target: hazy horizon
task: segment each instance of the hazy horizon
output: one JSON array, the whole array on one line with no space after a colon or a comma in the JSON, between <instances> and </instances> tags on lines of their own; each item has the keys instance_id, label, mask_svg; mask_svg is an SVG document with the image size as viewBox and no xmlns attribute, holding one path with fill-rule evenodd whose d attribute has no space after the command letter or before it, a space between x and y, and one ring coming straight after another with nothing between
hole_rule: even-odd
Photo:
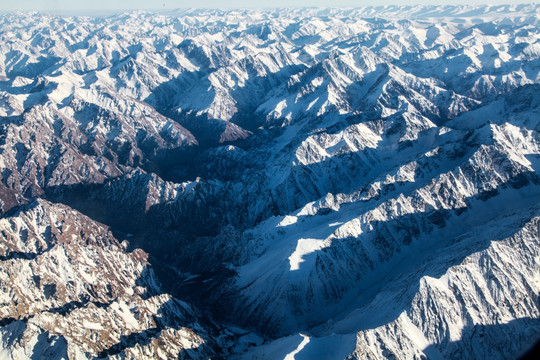
<instances>
[{"instance_id":1,"label":"hazy horizon","mask_svg":"<svg viewBox=\"0 0 540 360\"><path fill-rule=\"evenodd\" d=\"M199 0L196 6L193 6L194 2L185 0L163 0L159 1L141 0L119 0L115 1L95 0L91 2L60 0L30 0L15 2L11 0L0 0L0 12L23 11L34 11L58 13L86 14L111 13L126 10L170 10L180 8L209 8L226 9L243 8L318 7L355 7L389 5L497 5L508 4L512 5L534 3L530 1L511 1L505 0L486 1L478 0L460 1L420 0L412 2L403 0L389 1L376 0L370 1L336 0L332 1L326 0L299 0L295 1L289 0L267 0L261 1L233 0L227 1L225 6L222 2L215 0Z\"/></svg>"}]
</instances>

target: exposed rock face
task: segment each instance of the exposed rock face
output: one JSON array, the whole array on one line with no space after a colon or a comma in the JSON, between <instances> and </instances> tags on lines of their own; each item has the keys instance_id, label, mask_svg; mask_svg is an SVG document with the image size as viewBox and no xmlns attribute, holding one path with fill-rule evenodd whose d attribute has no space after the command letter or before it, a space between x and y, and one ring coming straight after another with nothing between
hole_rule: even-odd
<instances>
[{"instance_id":1,"label":"exposed rock face","mask_svg":"<svg viewBox=\"0 0 540 360\"><path fill-rule=\"evenodd\" d=\"M212 356L213 352L208 345L208 335L197 322L198 315L189 305L160 292L154 275L147 261L148 254L139 249L129 253L114 237L108 228L65 206L39 200L21 208L14 215L0 219L1 247L0 281L2 288L1 314L3 326L1 333L4 357L12 359L30 357L55 358L65 357L81 359L108 356L115 358L132 358L177 357L184 353L198 357Z\"/></svg>"},{"instance_id":2,"label":"exposed rock face","mask_svg":"<svg viewBox=\"0 0 540 360\"><path fill-rule=\"evenodd\" d=\"M538 298L538 263L532 259L538 256L538 232L539 210L537 206L528 213L532 218L514 215L491 224L491 231L483 229L462 237L435 260L419 269L427 275L421 277L411 302L395 320L384 325L358 333L355 353L350 358L373 359L385 357L427 358L455 358L472 359L488 357L495 359L511 358L526 351L530 343L528 339L537 337L540 328ZM487 244L486 239L493 239L487 249L473 253L459 261L462 255L480 244ZM458 264L445 269L448 264L455 264L458 259Z\"/></svg>"},{"instance_id":3,"label":"exposed rock face","mask_svg":"<svg viewBox=\"0 0 540 360\"><path fill-rule=\"evenodd\" d=\"M13 358L317 358L428 358L515 359L540 337L538 228L540 189L540 63L539 4L509 6L422 6L256 11L189 10L166 13L130 12L105 18L73 17L18 13L0 16L0 357Z\"/></svg>"}]
</instances>

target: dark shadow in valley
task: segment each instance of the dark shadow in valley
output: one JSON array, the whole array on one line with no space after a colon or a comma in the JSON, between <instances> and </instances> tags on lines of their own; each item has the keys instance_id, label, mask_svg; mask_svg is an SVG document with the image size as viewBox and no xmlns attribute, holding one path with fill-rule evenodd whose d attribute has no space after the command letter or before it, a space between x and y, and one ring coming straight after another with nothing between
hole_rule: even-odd
<instances>
[{"instance_id":1,"label":"dark shadow in valley","mask_svg":"<svg viewBox=\"0 0 540 360\"><path fill-rule=\"evenodd\" d=\"M285 285L290 312L295 316L299 326L292 328L280 328L281 319L268 312L267 307L271 305L271 299L261 299L259 305L249 303L255 299L242 298L238 288L215 293L213 297L203 299L187 298L202 308L208 308L217 303L229 311L213 314L217 319L226 322L232 322L270 337L284 336L299 331L312 331L313 327L324 324L328 319L333 319L335 323L352 311L368 304L388 285L398 277L407 277L408 289L395 289L402 293L399 297L399 302L394 302L392 308L385 308L385 312L376 317L368 316L369 320L353 324L343 333L351 333L384 325L392 321L409 308L422 277L427 276L439 278L452 266L460 264L470 254L484 250L494 241L505 239L514 235L516 227L502 229L495 238L479 238L472 242L452 244L447 241L417 243L416 239L421 238L427 241L431 234L436 233L449 240L455 239L473 229L456 229L452 224L468 219L474 222L473 226L483 226L485 222L502 215L525 209L535 204L530 196L528 204L518 202L511 207L504 200L506 191L510 193L510 198L515 198L513 191L527 189L538 192L540 179L535 172L520 173L493 191L482 192L466 201L467 209L435 210L407 215L388 221L372 221L370 229L362 234L362 239L356 238L344 239L318 251L305 255L294 277L306 279L294 285ZM382 264L376 265L370 262L363 244L367 242L376 246ZM321 304L305 295L313 292L326 299L336 299L330 304L325 304L325 311L321 311ZM330 274L326 276L308 276L313 267L304 268L302 264L315 264L317 274ZM283 273L289 272L288 263L282 260L278 265ZM413 254L408 249L412 246L421 246L424 250ZM471 208L482 213L484 218L471 215ZM367 259L360 263L357 259ZM356 264L352 269L350 264Z\"/></svg>"},{"instance_id":2,"label":"dark shadow in valley","mask_svg":"<svg viewBox=\"0 0 540 360\"><path fill-rule=\"evenodd\" d=\"M0 327L4 327L7 326L16 321L26 321L26 319L20 319L9 317L4 318L0 319Z\"/></svg>"},{"instance_id":3,"label":"dark shadow in valley","mask_svg":"<svg viewBox=\"0 0 540 360\"><path fill-rule=\"evenodd\" d=\"M17 252L11 251L6 255L0 255L0 261L7 261L19 259L26 260L33 260L39 255L38 253L22 252Z\"/></svg>"},{"instance_id":4,"label":"dark shadow in valley","mask_svg":"<svg viewBox=\"0 0 540 360\"><path fill-rule=\"evenodd\" d=\"M540 358L540 339L536 342L536 344L535 345L528 349L527 350L519 359L522 360L536 360ZM540 338L540 333L539 333L538 338Z\"/></svg>"},{"instance_id":5,"label":"dark shadow in valley","mask_svg":"<svg viewBox=\"0 0 540 360\"><path fill-rule=\"evenodd\" d=\"M244 81L244 86L235 88L231 93L232 98L237 102L237 110L230 121L245 129L254 133L259 132L261 127L266 127L266 119L262 113L257 113L257 108L276 95L276 89L286 90L288 94L293 94L300 89L301 84L296 84L296 86L286 87L288 81L293 75L298 74L307 69L306 65L287 65L282 67L276 72L272 72L268 70L266 76L259 76L255 64L245 59L241 64L249 75L248 79Z\"/></svg>"},{"instance_id":6,"label":"dark shadow in valley","mask_svg":"<svg viewBox=\"0 0 540 360\"><path fill-rule=\"evenodd\" d=\"M148 163L143 165L144 170L148 172L155 173L164 180L179 183L189 181L194 181L201 173L197 170L202 166L200 162L206 149L199 145L200 146L184 146L173 149L162 149L158 151L154 159Z\"/></svg>"},{"instance_id":7,"label":"dark shadow in valley","mask_svg":"<svg viewBox=\"0 0 540 360\"><path fill-rule=\"evenodd\" d=\"M539 353L537 347L529 348L533 342L540 339L540 319L527 317L513 320L507 323L503 323L488 325L469 324L462 331L461 340L447 343L443 349L438 345L431 345L422 351L428 356L433 353L445 355L454 358L492 358L533 359L532 355Z\"/></svg>"},{"instance_id":8,"label":"dark shadow in valley","mask_svg":"<svg viewBox=\"0 0 540 360\"><path fill-rule=\"evenodd\" d=\"M45 74L49 74L56 65L61 63L62 58L53 56L46 57L42 56L37 57L37 61L33 62L29 61L30 59L29 55L24 54L18 50L11 50L6 55L6 61L8 61L12 64L6 74L10 78L14 78L18 76L22 76L28 78L36 78Z\"/></svg>"},{"instance_id":9,"label":"dark shadow in valley","mask_svg":"<svg viewBox=\"0 0 540 360\"><path fill-rule=\"evenodd\" d=\"M156 327L147 329L140 332L134 332L128 335L120 335L120 342L100 352L97 357L100 358L108 358L119 354L126 349L132 347L136 345L143 347L151 343L152 340L156 339L159 334L161 330Z\"/></svg>"},{"instance_id":10,"label":"dark shadow in valley","mask_svg":"<svg viewBox=\"0 0 540 360\"><path fill-rule=\"evenodd\" d=\"M197 115L198 111L209 108L217 95L208 78L213 70L209 72L201 71L192 72L184 71L176 78L161 84L153 90L151 95L144 100L152 106L163 115L176 121L194 134L201 147L205 149L245 139L253 132L257 132L259 127L265 122L255 111L268 95L270 90L283 84L291 75L302 71L306 67L297 65L284 66L277 73L268 72L267 76L258 76L256 66L244 58L238 66L243 67L246 71L250 75L242 87L237 87L231 91L231 96L234 100L236 109L230 121L211 118L207 113ZM184 99L192 98L192 92L198 89L210 89L197 99L200 103L183 105ZM181 112L177 112L177 108L192 105L196 108L183 108ZM181 43L180 47L187 47Z\"/></svg>"},{"instance_id":11,"label":"dark shadow in valley","mask_svg":"<svg viewBox=\"0 0 540 360\"><path fill-rule=\"evenodd\" d=\"M96 307L104 309L108 307L112 304L113 300L110 300L107 302L92 301L92 297L89 295L82 295L80 300L74 300L60 306L53 308L46 309L46 312L48 312L64 316L78 309L82 309L86 307L90 304L92 304Z\"/></svg>"},{"instance_id":12,"label":"dark shadow in valley","mask_svg":"<svg viewBox=\"0 0 540 360\"><path fill-rule=\"evenodd\" d=\"M500 195L504 200L504 193L508 192L517 194L522 188L540 194L540 178L536 172L525 172L512 177L506 182L501 184L495 189L481 192L474 196L465 200L467 207L447 210L434 210L402 216L389 221L375 221L371 223L372 230L365 233L361 237L371 237L372 242L384 257L379 260L396 258L392 260L394 268L400 270L398 276L408 270L417 278L408 280L409 284L419 285L420 277L427 276L439 278L452 266L460 264L467 255L484 250L489 247L493 241L501 240L513 236L515 230L506 228L498 234L496 239L486 238L482 241L479 237L474 243L463 244L459 242L453 245L450 254L445 250L450 244L446 242L425 244L430 252L414 254L413 262L419 267L411 266L407 270L403 257L400 253L419 238L429 239L429 234L438 233L449 239L456 238L474 229L470 228L454 229L453 225L456 221L460 223L468 222L474 226L482 226L486 222L503 214L511 214L515 211L524 210L536 204L532 199L510 205L496 197ZM365 250L356 237L345 241L351 241L351 246L346 247L351 251L345 253L340 249L333 246L322 249L321 267L332 268L337 264L332 264L332 259L343 257L344 259L351 258L365 257ZM406 309L396 306L392 315L385 317L379 317L374 324L363 323L362 328L373 328L389 322L398 317ZM421 260L423 256L428 256L438 252L441 259L438 264L431 260L429 266ZM304 256L305 261L309 264L309 258L318 256L316 252ZM402 297L403 302L401 306L406 306L413 300ZM363 269L359 272L369 276L369 269ZM472 210L481 212L482 216L470 214ZM385 285L378 285L372 281L374 285L382 289ZM371 265L365 264L366 268Z\"/></svg>"},{"instance_id":13,"label":"dark shadow in valley","mask_svg":"<svg viewBox=\"0 0 540 360\"><path fill-rule=\"evenodd\" d=\"M271 336L282 335L298 330L304 330L325 320L302 324L298 328L282 330L277 328L262 315L247 313L239 304L237 291L224 294L224 285L234 279L235 273L227 264L237 256L239 249L222 249L223 244L232 242L236 245L234 237L217 239L227 225L250 227L271 216L287 214L329 193L344 193L370 184L361 183L376 178L376 174L368 173L373 166L364 157L376 158L393 152L382 148L366 152L345 154L316 163L296 166L286 182L277 185L294 192L272 190L268 195L267 207L262 206L263 216L250 218L250 208L238 204L247 204L266 195L256 191L249 192L244 199L232 199L238 195L225 186L224 191L213 194L203 193L187 202L176 201L163 202L146 208L146 193L135 201L103 191L107 185L88 185L64 186L47 189L46 196L49 200L65 203L96 220L109 225L120 239L128 239L133 247L140 247L150 254L150 260L166 291L181 299L187 299L217 319L244 326ZM407 216L388 222L374 224L378 238L376 243L392 255L400 252L401 246L409 244L422 234L429 234L432 229L443 227L452 216L468 216L467 208L445 211L435 211L417 216ZM534 172L518 175L497 189L478 194L472 201L488 201L506 188L520 188L531 184L538 186L538 175ZM440 144L433 141L433 130L420 133L417 143L400 150L402 155L407 153L410 161L417 160L417 154L422 154ZM443 163L447 171L452 170L452 163L459 164L477 150L481 144L465 137L466 146L458 146ZM402 193L406 195L419 186L419 182L411 186L399 182L382 188L379 194ZM322 291L338 298L351 289L337 281L335 284L320 284ZM323 265L332 268L330 253L340 250L330 246L320 252ZM204 157L199 147L193 154L185 153L184 165L188 166ZM389 318L378 319L380 325L394 319L405 309L406 301L391 312ZM384 174L395 167L395 159L390 158L385 165L376 169L380 174ZM457 264L464 258L455 258L439 270L434 271L434 276L442 274L453 264ZM416 181L432 181L430 174L420 179L423 170L417 170ZM296 307L299 314L310 308L299 302ZM490 243L479 243L474 246L477 251L488 247ZM314 175L326 180L309 183L308 179ZM358 252L352 251L339 256L363 256ZM348 169L336 167L340 162L354 166ZM193 177L205 165L198 165L197 170L190 170ZM437 164L435 170L440 172L443 165ZM379 199L376 195L371 203L375 205ZM295 188L295 184L303 184L303 189ZM397 229L397 236L389 229ZM194 274L191 278L182 272ZM290 204L288 199L296 199ZM448 151L442 155L448 157ZM239 182L243 186L249 185Z\"/></svg>"},{"instance_id":14,"label":"dark shadow in valley","mask_svg":"<svg viewBox=\"0 0 540 360\"><path fill-rule=\"evenodd\" d=\"M307 181L302 180L298 173L318 173L335 180L323 182L323 186L314 186L311 192L293 196L274 190L268 197L268 206L261 207L262 214L249 214L253 210L241 204L249 204L264 195L256 191L247 191L245 199L237 199L237 194L228 187L213 193L203 188L197 191L195 196L188 198L179 197L172 201L158 203L148 208L146 204L147 194L137 189L146 189L146 182L150 175L140 173L128 182L143 181L134 187L138 193L126 197L106 184L60 186L47 188L45 196L48 200L63 203L110 227L117 238L129 240L131 249L139 247L150 254L150 260L167 292L183 299L187 298L220 319L230 315L226 302L216 301L223 285L234 278L235 273L227 264L233 263L238 255L238 235L222 231L229 225L240 230L246 227L250 227L268 217L288 213L324 196L328 192L347 192L346 186L358 187L358 182L367 176L361 170L345 169L346 173L339 171L329 171L336 163L336 159L329 159L318 163L296 167L291 179L292 183L283 185L293 187L295 182L300 181L307 187ZM359 154L344 154L357 166ZM296 203L276 203L280 198L284 201L289 198L302 199ZM387 187L380 192L403 191L403 187ZM429 141L416 150L422 152L431 146ZM349 177L344 184L343 179L351 172L359 176ZM459 160L471 152L455 154ZM196 274L191 279L180 273ZM411 158L415 158L416 151L411 151ZM443 220L436 216L435 223ZM177 272L177 276L171 276L171 272ZM124 180L119 178L110 182Z\"/></svg>"},{"instance_id":15,"label":"dark shadow in valley","mask_svg":"<svg viewBox=\"0 0 540 360\"><path fill-rule=\"evenodd\" d=\"M173 298L167 302L161 305L158 312L152 316L155 326L141 331L119 336L121 337L119 342L103 350L98 354L97 358L108 358L120 354L129 348L136 346L143 347L149 345L153 342L160 342L159 338L163 331L169 329L179 330L185 327L200 327L191 316L186 313L182 314L184 318L179 318L177 311L179 311L178 305ZM201 337L204 341L202 344L195 348L185 348L181 349L178 358L200 358L203 356L215 355L217 359L221 358L217 354L217 345L210 339L206 338L204 333L199 332L192 335ZM177 338L177 345L181 346L182 340Z\"/></svg>"},{"instance_id":16,"label":"dark shadow in valley","mask_svg":"<svg viewBox=\"0 0 540 360\"><path fill-rule=\"evenodd\" d=\"M66 204L95 220L111 227L113 233L120 241L128 240L130 245L129 250L140 248L150 254L149 260L153 265L156 274L168 293L183 298L184 293L178 288L182 280L177 271L199 273L200 279L222 279L231 275L230 270L221 265L232 251L232 247L225 252L216 247L215 237L219 235L221 228L227 224L222 213L226 207L221 201L226 197L219 194L203 194L197 193L195 197L157 204L147 208L146 203L146 193L140 193L141 197L132 196L127 199L111 192L110 188L105 185L73 185L47 188L44 196L50 201ZM141 173L142 189L147 175ZM211 285L207 281L202 284Z\"/></svg>"},{"instance_id":17,"label":"dark shadow in valley","mask_svg":"<svg viewBox=\"0 0 540 360\"><path fill-rule=\"evenodd\" d=\"M206 318L194 314L187 304L182 303L174 299L171 299L161 305L157 313L153 317L149 328L142 331L120 336L120 341L109 348L105 349L98 354L100 358L120 354L125 350L136 345L145 346L156 340L161 345L158 339L162 330L173 329L179 330L185 328L192 329L183 331L187 337L193 336L196 344L199 340L195 337L202 338L203 343L195 349L181 349L180 358L199 358L217 354L219 349L212 339L216 336L213 332L217 330L211 321ZM86 311L88 307L95 307L107 310L115 301L124 301L125 291L125 283L98 289L90 282L83 281L82 283L86 291L74 300L66 302L58 306L42 309L39 313L50 313L63 317L67 317L75 311ZM145 288L146 292L140 295L143 300L149 300L151 310L153 302L149 298L163 294L163 288L160 288L150 265L146 264L140 275L136 280L135 286ZM50 341L41 342L42 337L45 341L50 338L49 333L45 331L38 336L39 347L35 348L38 358L44 354L52 354L59 350L67 348L65 343ZM42 292L47 299L57 303L62 298L56 288L64 284L54 283L41 284L41 279L37 276L33 276L33 280L36 286L42 288ZM12 326L25 326L29 319L33 318L37 313L23 313L18 318L8 317L0 318L0 328ZM172 341L181 348L183 344L182 340L169 336L166 341ZM67 328L55 328L55 336L64 339L62 335ZM25 330L20 328L21 335ZM145 259L140 259L144 264Z\"/></svg>"},{"instance_id":18,"label":"dark shadow in valley","mask_svg":"<svg viewBox=\"0 0 540 360\"><path fill-rule=\"evenodd\" d=\"M69 358L67 351L68 346L68 342L64 336L60 335L54 335L47 331L42 331L37 337L37 341L35 344L31 353L33 355L29 358L32 360L37 360L59 358Z\"/></svg>"}]
</instances>

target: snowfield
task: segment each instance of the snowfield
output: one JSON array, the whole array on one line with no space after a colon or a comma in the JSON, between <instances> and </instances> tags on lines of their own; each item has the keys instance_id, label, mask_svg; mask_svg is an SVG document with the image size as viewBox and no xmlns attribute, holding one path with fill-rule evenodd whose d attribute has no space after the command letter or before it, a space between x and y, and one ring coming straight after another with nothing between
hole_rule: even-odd
<instances>
[{"instance_id":1,"label":"snowfield","mask_svg":"<svg viewBox=\"0 0 540 360\"><path fill-rule=\"evenodd\" d=\"M540 339L540 4L487 6L385 6L351 9L181 10L159 13L136 11L104 17L72 17L33 13L15 13L0 15L0 358L13 359L154 359L158 358L311 359L517 359Z\"/></svg>"}]
</instances>

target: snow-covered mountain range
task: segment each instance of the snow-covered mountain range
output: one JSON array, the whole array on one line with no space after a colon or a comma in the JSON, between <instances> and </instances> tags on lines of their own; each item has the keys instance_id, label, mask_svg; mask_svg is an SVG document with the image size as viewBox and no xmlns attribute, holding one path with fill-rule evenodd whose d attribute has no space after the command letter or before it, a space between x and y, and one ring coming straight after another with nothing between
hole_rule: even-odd
<instances>
[{"instance_id":1,"label":"snow-covered mountain range","mask_svg":"<svg viewBox=\"0 0 540 360\"><path fill-rule=\"evenodd\" d=\"M166 13L130 12L108 17L65 17L35 13L13 13L0 16L0 355L6 359L185 358L290 359L517 359L540 338L540 4L490 6L388 6L353 9L181 10Z\"/></svg>"}]
</instances>

